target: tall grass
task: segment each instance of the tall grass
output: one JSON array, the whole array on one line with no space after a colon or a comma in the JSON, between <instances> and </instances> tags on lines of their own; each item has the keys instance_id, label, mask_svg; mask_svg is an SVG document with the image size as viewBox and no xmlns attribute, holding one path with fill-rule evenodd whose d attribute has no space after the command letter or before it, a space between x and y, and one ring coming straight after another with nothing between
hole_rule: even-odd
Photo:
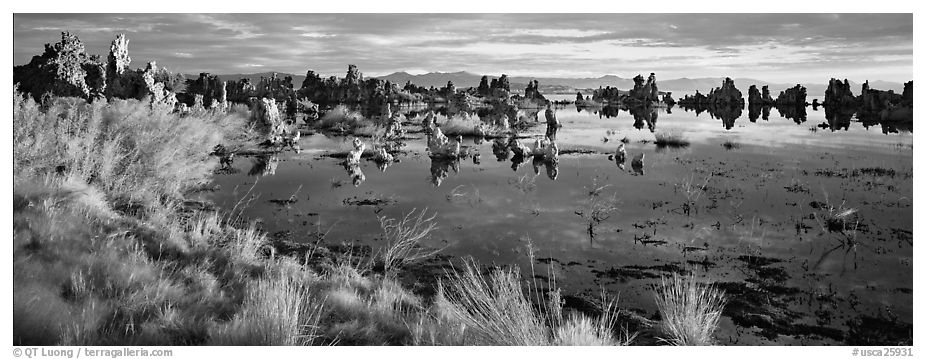
<instances>
[{"instance_id":1,"label":"tall grass","mask_svg":"<svg viewBox=\"0 0 926 359\"><path fill-rule=\"evenodd\" d=\"M330 129L339 128L345 130L350 131L373 124L372 120L366 119L359 112L350 110L346 105L339 105L334 108L326 112L316 124L317 127L323 129Z\"/></svg>"},{"instance_id":2,"label":"tall grass","mask_svg":"<svg viewBox=\"0 0 926 359\"><path fill-rule=\"evenodd\" d=\"M319 322L322 311L321 302L311 298L305 285L287 277L262 279L251 285L246 298L241 309L230 323L217 327L211 336L211 344L220 345L281 345L288 346L312 344L318 336Z\"/></svg>"},{"instance_id":3,"label":"tall grass","mask_svg":"<svg viewBox=\"0 0 926 359\"><path fill-rule=\"evenodd\" d=\"M238 229L216 216L191 216L179 210L190 192L209 182L217 161L207 155L218 142L239 140L246 132L247 116L238 109L182 115L138 100L98 100L91 104L79 99L50 97L40 104L14 90L13 106L14 188L13 239L14 305L14 342L20 344L123 345L142 344L201 344L208 341L210 324L234 314L250 282L262 272L258 251L264 237L254 228Z\"/></svg>"},{"instance_id":4,"label":"tall grass","mask_svg":"<svg viewBox=\"0 0 926 359\"><path fill-rule=\"evenodd\" d=\"M614 334L618 312L613 302L608 303L599 318L592 318L576 313L564 317L562 303L558 291L551 291L543 303L532 303L530 293L524 291L518 269L498 269L487 275L482 274L473 262L466 262L463 271L454 271L446 281L441 283L435 307L439 315L432 316L455 336L448 335L447 331L422 331L426 339L453 337L449 344L487 345L627 345L633 338L629 336L620 337ZM542 301L538 292L532 296Z\"/></svg>"},{"instance_id":5,"label":"tall grass","mask_svg":"<svg viewBox=\"0 0 926 359\"><path fill-rule=\"evenodd\" d=\"M380 255L386 273L390 274L404 264L426 258L436 253L440 249L427 249L421 246L421 242L429 238L431 232L437 227L433 220L436 214L428 216L426 209L419 212L413 210L401 218L395 219L383 216L378 218L383 232L384 245Z\"/></svg>"},{"instance_id":6,"label":"tall grass","mask_svg":"<svg viewBox=\"0 0 926 359\"><path fill-rule=\"evenodd\" d=\"M699 284L693 274L682 276L673 273L671 278L662 278L661 288L655 296L656 302L662 317L659 327L661 331L666 337L661 339L670 344L686 346L699 345L714 345L713 333L716 329L722 312L726 302L723 292L709 285Z\"/></svg>"},{"instance_id":7,"label":"tall grass","mask_svg":"<svg viewBox=\"0 0 926 359\"><path fill-rule=\"evenodd\" d=\"M453 273L441 290L446 301L444 308L448 315L461 323L466 329L466 338L471 345L545 345L549 343L549 329L545 324L545 319L533 309L522 288L518 271L514 269L503 269L495 271L486 276L481 273L474 263L467 262L463 271Z\"/></svg>"},{"instance_id":8,"label":"tall grass","mask_svg":"<svg viewBox=\"0 0 926 359\"><path fill-rule=\"evenodd\" d=\"M223 141L223 135L246 121L238 113L224 114L204 118L188 117L183 118L160 107L153 108L141 101L131 100L96 101L90 105L81 99L67 98L51 98L44 104L39 104L19 93L15 93L13 111L14 176L21 178L36 177L53 172L58 172L65 177L92 184L108 195L110 201L139 205L152 209L167 200L180 200L185 192L209 182L213 165L208 155L212 148Z\"/></svg>"},{"instance_id":9,"label":"tall grass","mask_svg":"<svg viewBox=\"0 0 926 359\"><path fill-rule=\"evenodd\" d=\"M488 125L484 123L476 116L465 116L459 115L442 118L444 116L437 115L435 121L438 123L442 133L447 136L481 136L495 134L503 131L494 125Z\"/></svg>"}]
</instances>

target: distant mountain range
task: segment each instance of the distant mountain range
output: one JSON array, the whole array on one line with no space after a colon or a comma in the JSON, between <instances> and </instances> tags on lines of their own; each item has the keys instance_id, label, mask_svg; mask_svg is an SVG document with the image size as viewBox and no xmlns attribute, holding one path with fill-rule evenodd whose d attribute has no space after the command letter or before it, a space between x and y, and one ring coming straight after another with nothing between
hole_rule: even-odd
<instances>
[{"instance_id":1,"label":"distant mountain range","mask_svg":"<svg viewBox=\"0 0 926 359\"><path fill-rule=\"evenodd\" d=\"M624 78L614 75L607 75L595 78L555 78L510 76L509 81L512 90L522 91L531 80L539 80L541 93L573 93L580 91L587 94L587 90L610 86L625 90L633 87L632 78ZM442 72L434 72L417 75L413 75L406 72L397 72L378 78L392 82L402 86L409 81L418 86L439 88L445 86L451 80L457 88L475 87L479 85L482 75L461 71L448 73ZM661 80L657 76L657 83L660 90L674 92L676 99L687 93L694 93L695 91L708 92L713 88L721 86L723 77L707 78L685 78ZM782 91L795 85L786 83L775 83L749 78L734 78L736 87L742 91L745 98L750 85L756 85L760 90L763 85L768 85L771 95L775 97ZM251 74L228 74L218 75L220 79L227 81L248 78L255 83L262 77L270 77L274 72L264 72ZM881 81L870 81L870 86L875 89L884 90L893 90L900 94L903 90L903 83ZM802 83L807 89L808 96L823 96L828 83ZM292 76L294 86L299 88L305 79L304 75L277 73L278 77ZM861 88L861 83L849 80L854 94L858 94ZM489 76L490 81L498 76ZM197 76L188 76L189 79Z\"/></svg>"}]
</instances>

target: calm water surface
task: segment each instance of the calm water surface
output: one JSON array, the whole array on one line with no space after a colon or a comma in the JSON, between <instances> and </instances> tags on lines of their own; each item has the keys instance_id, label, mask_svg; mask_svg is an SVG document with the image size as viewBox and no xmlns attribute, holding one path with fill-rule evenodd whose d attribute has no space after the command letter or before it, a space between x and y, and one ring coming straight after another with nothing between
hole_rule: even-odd
<instances>
[{"instance_id":1,"label":"calm water surface","mask_svg":"<svg viewBox=\"0 0 926 359\"><path fill-rule=\"evenodd\" d=\"M323 154L349 150L351 137L316 134L301 138L302 152L236 159L233 171L215 176L220 188L210 198L227 211L244 200L244 217L259 219L267 232L290 230L296 234L329 231L328 240L377 245L378 216L398 217L415 208L435 213L439 228L427 246L444 247L443 254L472 257L484 264L515 264L529 274L528 239L535 249L534 273L554 277L564 292L594 294L602 288L619 297L621 305L650 318L656 311L652 286L672 271L694 271L706 280L719 282L734 300L718 334L722 344L838 344L867 317L912 324L912 131L863 124L854 119L827 122L822 106L817 112L808 107L806 122L782 117L774 107L766 120L751 121L746 109L733 121L678 108L657 110L655 121L640 123L628 111L608 112L567 107L556 110L563 127L555 134L560 150L583 150L578 153L561 155L555 167L541 162L517 164L494 156L491 141L464 140L471 152L480 154L454 163L429 159L423 134L410 134L399 161L382 171L370 160L360 165L366 179L356 187L348 171L336 160ZM820 219L829 206L858 209L847 231L827 231ZM625 137L629 157L645 153L643 174L632 171L629 159L623 169L608 158ZM683 134L692 144L681 148L659 148L650 129ZM686 215L684 183L705 184L704 191ZM589 231L590 208L612 202L615 208ZM295 193L298 203L280 206L269 200L288 198ZM379 205L356 205L355 200L384 199ZM542 136L546 128L539 125L527 133Z\"/></svg>"}]
</instances>

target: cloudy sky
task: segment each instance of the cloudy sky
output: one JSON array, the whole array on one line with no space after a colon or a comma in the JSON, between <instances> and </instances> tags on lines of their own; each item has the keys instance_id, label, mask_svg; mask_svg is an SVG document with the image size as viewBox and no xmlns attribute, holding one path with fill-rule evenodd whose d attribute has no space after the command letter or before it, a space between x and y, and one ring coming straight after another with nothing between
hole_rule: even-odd
<instances>
[{"instance_id":1,"label":"cloudy sky","mask_svg":"<svg viewBox=\"0 0 926 359\"><path fill-rule=\"evenodd\" d=\"M414 73L467 71L480 74L550 77L597 77L608 73L628 78L638 73L656 72L662 79L728 76L756 78L773 82L825 82L831 77L865 80L908 81L913 77L913 16L909 14L125 14L13 14L14 65L27 63L32 56L40 54L45 43L59 41L61 31L70 30L86 44L89 53L105 56L116 33L127 33L132 67L141 67L152 59L174 71L192 74L203 72L225 74L273 71L304 74L309 68L323 75L343 75L348 63L356 64L365 75L374 76L400 71Z\"/></svg>"}]
</instances>

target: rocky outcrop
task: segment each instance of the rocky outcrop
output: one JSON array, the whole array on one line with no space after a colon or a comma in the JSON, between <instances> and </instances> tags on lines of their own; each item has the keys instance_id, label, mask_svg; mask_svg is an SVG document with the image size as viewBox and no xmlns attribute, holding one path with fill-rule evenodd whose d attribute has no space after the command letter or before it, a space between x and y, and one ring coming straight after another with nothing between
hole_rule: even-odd
<instances>
[{"instance_id":1,"label":"rocky outcrop","mask_svg":"<svg viewBox=\"0 0 926 359\"><path fill-rule=\"evenodd\" d=\"M358 138L354 138L353 143L353 150L349 151L346 160L346 165L358 165L365 149L365 145L362 140Z\"/></svg>"},{"instance_id":2,"label":"rocky outcrop","mask_svg":"<svg viewBox=\"0 0 926 359\"><path fill-rule=\"evenodd\" d=\"M750 106L760 104L758 105L764 104L760 93L756 85L751 85L748 89L748 103Z\"/></svg>"},{"instance_id":3,"label":"rocky outcrop","mask_svg":"<svg viewBox=\"0 0 926 359\"><path fill-rule=\"evenodd\" d=\"M524 98L526 99L538 102L545 103L549 101L539 92L539 81L535 80L529 82L526 88L525 87Z\"/></svg>"},{"instance_id":4,"label":"rocky outcrop","mask_svg":"<svg viewBox=\"0 0 926 359\"><path fill-rule=\"evenodd\" d=\"M696 90L695 94L693 95L686 94L685 96L678 100L678 104L684 106L697 106L702 105L706 106L708 103L708 97L702 94Z\"/></svg>"},{"instance_id":5,"label":"rocky outcrop","mask_svg":"<svg viewBox=\"0 0 926 359\"><path fill-rule=\"evenodd\" d=\"M799 106L803 107L807 105L806 98L806 88L798 84L793 87L781 92L778 97L775 101L775 105L780 106ZM764 89L768 89L765 86Z\"/></svg>"},{"instance_id":6,"label":"rocky outcrop","mask_svg":"<svg viewBox=\"0 0 926 359\"><path fill-rule=\"evenodd\" d=\"M679 105L690 107L721 107L726 106L743 107L745 104L742 94L735 86L734 81L728 77L724 81L721 87L712 89L706 96L697 91L694 96L687 95L678 101Z\"/></svg>"},{"instance_id":7,"label":"rocky outcrop","mask_svg":"<svg viewBox=\"0 0 926 359\"><path fill-rule=\"evenodd\" d=\"M856 97L852 93L850 85L848 80L841 81L832 77L825 92L824 101L824 106L855 106Z\"/></svg>"},{"instance_id":8,"label":"rocky outcrop","mask_svg":"<svg viewBox=\"0 0 926 359\"><path fill-rule=\"evenodd\" d=\"M869 88L869 83L866 81L862 86L862 91L858 98L859 105L858 109L859 117L878 119L885 122L892 121L900 121L905 122L912 121L912 108L913 104L912 93L912 81L905 83L903 93L897 95L893 90L883 91Z\"/></svg>"},{"instance_id":9,"label":"rocky outcrop","mask_svg":"<svg viewBox=\"0 0 926 359\"><path fill-rule=\"evenodd\" d=\"M627 98L623 99L626 102L643 103L658 102L658 89L656 85L655 75L652 73L645 81L642 75L638 75L633 78L634 86L628 94Z\"/></svg>"},{"instance_id":10,"label":"rocky outcrop","mask_svg":"<svg viewBox=\"0 0 926 359\"><path fill-rule=\"evenodd\" d=\"M255 124L255 128L262 133L265 138L274 144L281 142L282 138L281 136L286 132L282 117L276 102L274 99L264 98L259 99L255 99L251 108L251 121Z\"/></svg>"},{"instance_id":11,"label":"rocky outcrop","mask_svg":"<svg viewBox=\"0 0 926 359\"><path fill-rule=\"evenodd\" d=\"M93 94L100 94L105 92L105 80L99 81L100 76L105 77L105 72L100 73L99 68L103 65L97 56L90 56L85 53L85 47L76 35L72 35L68 32L61 32L61 42L53 44L46 44L42 55L34 56L28 64L14 67L13 72L13 82L19 84L19 91L31 94L37 101L46 93L58 96L68 96L92 99ZM88 85L88 69L91 76ZM97 86L92 89L90 84Z\"/></svg>"},{"instance_id":12,"label":"rocky outcrop","mask_svg":"<svg viewBox=\"0 0 926 359\"><path fill-rule=\"evenodd\" d=\"M182 103L190 104L190 99L197 95L202 95L202 105L206 108L224 108L228 99L227 83L219 79L218 76L211 75L208 73L201 73L197 79L187 80L186 85L186 91L184 95L179 96Z\"/></svg>"},{"instance_id":13,"label":"rocky outcrop","mask_svg":"<svg viewBox=\"0 0 926 359\"><path fill-rule=\"evenodd\" d=\"M776 102L776 100L771 98L767 84L762 87L761 93L755 85L751 85L748 91L748 103L750 106L755 105L774 105Z\"/></svg>"},{"instance_id":14,"label":"rocky outcrop","mask_svg":"<svg viewBox=\"0 0 926 359\"><path fill-rule=\"evenodd\" d=\"M166 88L163 82L156 81L156 75L158 71L155 60L149 63L142 74L142 78L145 84L145 90L143 93L143 98L149 98L152 106L163 106L170 109L174 108L177 102L175 94Z\"/></svg>"},{"instance_id":15,"label":"rocky outcrop","mask_svg":"<svg viewBox=\"0 0 926 359\"><path fill-rule=\"evenodd\" d=\"M599 89L594 90L592 97L593 101L600 103L604 103L615 104L619 103L622 96L621 91L614 87L607 86L603 88L599 86Z\"/></svg>"},{"instance_id":16,"label":"rocky outcrop","mask_svg":"<svg viewBox=\"0 0 926 359\"><path fill-rule=\"evenodd\" d=\"M129 68L131 59L128 53L128 47L129 41L124 34L118 34L111 44L110 52L107 58L106 69L106 82L107 84L106 93L108 97L121 97L123 98L135 96L126 96L138 92L133 88L137 87L134 80L134 76L129 75L132 71Z\"/></svg>"},{"instance_id":17,"label":"rocky outcrop","mask_svg":"<svg viewBox=\"0 0 926 359\"><path fill-rule=\"evenodd\" d=\"M37 99L46 93L58 96L73 96L92 100L98 98L150 99L153 105L164 106L173 106L176 102L175 92L182 83L182 75L174 75L152 62L143 70L129 70L131 59L128 53L129 40L122 33L111 43L110 52L105 63L96 55L86 55L84 46L77 36L63 31L61 41L55 44L46 44L43 55L33 57L29 64L14 67L14 83L19 83L21 91L29 93Z\"/></svg>"},{"instance_id":18,"label":"rocky outcrop","mask_svg":"<svg viewBox=\"0 0 926 359\"><path fill-rule=\"evenodd\" d=\"M327 104L341 103L362 104L367 108L375 110L382 108L386 103L406 102L415 101L423 97L416 92L423 92L431 96L437 96L437 90L430 91L407 83L401 90L397 84L375 78L365 79L355 65L349 65L346 76L340 79L334 76L323 79L312 70L308 70L304 80L299 89L293 92L293 99L304 99L314 103ZM443 89L444 94L457 92L455 88ZM275 95L279 100L279 96Z\"/></svg>"},{"instance_id":19,"label":"rocky outcrop","mask_svg":"<svg viewBox=\"0 0 926 359\"><path fill-rule=\"evenodd\" d=\"M771 98L769 90L767 85L762 86L762 99L765 103L769 104L773 102L773 99Z\"/></svg>"},{"instance_id":20,"label":"rocky outcrop","mask_svg":"<svg viewBox=\"0 0 926 359\"><path fill-rule=\"evenodd\" d=\"M460 152L462 141L462 137L458 136L455 140L451 140L444 135L443 134L439 127L434 129L433 134L428 137L428 149L432 158L457 158L460 156Z\"/></svg>"},{"instance_id":21,"label":"rocky outcrop","mask_svg":"<svg viewBox=\"0 0 926 359\"><path fill-rule=\"evenodd\" d=\"M502 74L498 79L492 79L490 85L490 97L496 98L507 99L510 95L510 85L508 77L506 74Z\"/></svg>"},{"instance_id":22,"label":"rocky outcrop","mask_svg":"<svg viewBox=\"0 0 926 359\"><path fill-rule=\"evenodd\" d=\"M735 106L737 105L742 107L744 104L744 100L740 91L735 86L734 82L730 77L726 77L721 87L713 89L708 96L708 100L711 104L720 105L731 105Z\"/></svg>"},{"instance_id":23,"label":"rocky outcrop","mask_svg":"<svg viewBox=\"0 0 926 359\"><path fill-rule=\"evenodd\" d=\"M663 101L666 105L671 106L675 105L676 103L675 99L672 96L672 92L666 92L664 96L663 97Z\"/></svg>"}]
</instances>

